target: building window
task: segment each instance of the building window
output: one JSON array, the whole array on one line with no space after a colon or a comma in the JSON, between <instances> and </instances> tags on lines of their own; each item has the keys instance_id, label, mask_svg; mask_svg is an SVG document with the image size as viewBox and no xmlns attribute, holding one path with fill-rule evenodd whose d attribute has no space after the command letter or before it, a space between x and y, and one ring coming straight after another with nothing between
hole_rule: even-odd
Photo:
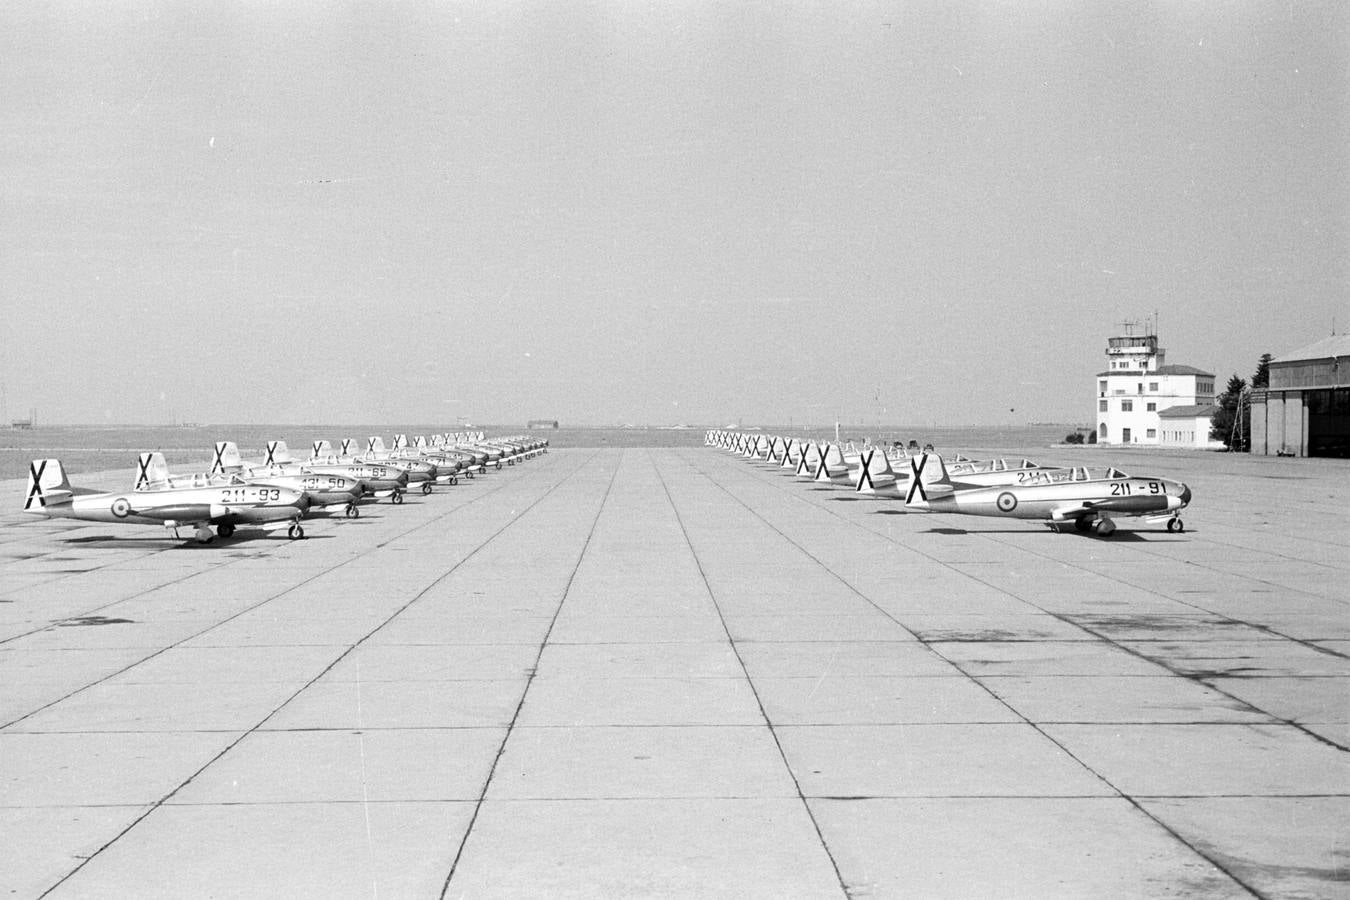
<instances>
[{"instance_id":1,"label":"building window","mask_svg":"<svg viewBox=\"0 0 1350 900\"><path fill-rule=\"evenodd\" d=\"M1150 439L1156 438L1157 434L1156 429L1150 428L1146 430L1146 437Z\"/></svg>"},{"instance_id":2,"label":"building window","mask_svg":"<svg viewBox=\"0 0 1350 900\"><path fill-rule=\"evenodd\" d=\"M1137 393L1141 395L1144 391L1143 383L1137 383Z\"/></svg>"},{"instance_id":3,"label":"building window","mask_svg":"<svg viewBox=\"0 0 1350 900\"><path fill-rule=\"evenodd\" d=\"M1148 402L1146 405L1146 412L1156 412L1157 406L1156 402Z\"/></svg>"},{"instance_id":4,"label":"building window","mask_svg":"<svg viewBox=\"0 0 1350 900\"><path fill-rule=\"evenodd\" d=\"M1105 394L1107 390L1107 380L1099 380L1099 393Z\"/></svg>"},{"instance_id":5,"label":"building window","mask_svg":"<svg viewBox=\"0 0 1350 900\"><path fill-rule=\"evenodd\" d=\"M1121 400L1121 412L1132 412L1133 408L1132 400Z\"/></svg>"},{"instance_id":6,"label":"building window","mask_svg":"<svg viewBox=\"0 0 1350 900\"><path fill-rule=\"evenodd\" d=\"M1099 435L1100 439L1104 441L1107 436L1107 427L1105 423L1100 425L1099 431Z\"/></svg>"},{"instance_id":7,"label":"building window","mask_svg":"<svg viewBox=\"0 0 1350 900\"><path fill-rule=\"evenodd\" d=\"M1149 382L1149 392L1156 392L1159 390L1159 386L1158 382Z\"/></svg>"},{"instance_id":8,"label":"building window","mask_svg":"<svg viewBox=\"0 0 1350 900\"><path fill-rule=\"evenodd\" d=\"M1108 401L1104 399L1099 400L1099 412L1108 412Z\"/></svg>"}]
</instances>

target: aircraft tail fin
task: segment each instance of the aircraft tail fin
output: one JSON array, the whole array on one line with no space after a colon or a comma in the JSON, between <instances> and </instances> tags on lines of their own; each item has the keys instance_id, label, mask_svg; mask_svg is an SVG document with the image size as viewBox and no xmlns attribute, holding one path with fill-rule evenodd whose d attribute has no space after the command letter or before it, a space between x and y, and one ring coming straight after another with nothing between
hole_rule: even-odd
<instances>
[{"instance_id":1,"label":"aircraft tail fin","mask_svg":"<svg viewBox=\"0 0 1350 900\"><path fill-rule=\"evenodd\" d=\"M341 441L338 455L342 457L355 456L354 450L355 448L354 439L346 438Z\"/></svg>"},{"instance_id":2,"label":"aircraft tail fin","mask_svg":"<svg viewBox=\"0 0 1350 900\"><path fill-rule=\"evenodd\" d=\"M169 481L169 472L164 455L159 451L139 453L136 480L133 489L139 491L167 485Z\"/></svg>"},{"instance_id":3,"label":"aircraft tail fin","mask_svg":"<svg viewBox=\"0 0 1350 900\"><path fill-rule=\"evenodd\" d=\"M312 441L311 454L311 459L317 459L327 457L333 454L330 442L323 439Z\"/></svg>"},{"instance_id":4,"label":"aircraft tail fin","mask_svg":"<svg viewBox=\"0 0 1350 900\"><path fill-rule=\"evenodd\" d=\"M409 444L407 436L408 435L400 433L395 435L393 441L393 450L400 450L408 448Z\"/></svg>"},{"instance_id":5,"label":"aircraft tail fin","mask_svg":"<svg viewBox=\"0 0 1350 900\"><path fill-rule=\"evenodd\" d=\"M23 511L40 512L50 506L68 502L74 493L61 463L58 459L42 459L30 461Z\"/></svg>"},{"instance_id":6,"label":"aircraft tail fin","mask_svg":"<svg viewBox=\"0 0 1350 900\"><path fill-rule=\"evenodd\" d=\"M844 464L844 454L838 445L827 444L821 456L819 465L813 479L818 482L823 482L839 480L847 477L847 471Z\"/></svg>"},{"instance_id":7,"label":"aircraft tail fin","mask_svg":"<svg viewBox=\"0 0 1350 900\"><path fill-rule=\"evenodd\" d=\"M934 452L928 451L910 459L911 472L906 497L906 505L923 507L936 497L949 495L954 491L954 486L941 456Z\"/></svg>"},{"instance_id":8,"label":"aircraft tail fin","mask_svg":"<svg viewBox=\"0 0 1350 900\"><path fill-rule=\"evenodd\" d=\"M266 457L263 465L269 467L276 466L284 466L294 461L285 442L281 440L267 441L266 450Z\"/></svg>"},{"instance_id":9,"label":"aircraft tail fin","mask_svg":"<svg viewBox=\"0 0 1350 900\"><path fill-rule=\"evenodd\" d=\"M385 445L381 436L368 436L367 443L367 452L376 453L381 453L386 451Z\"/></svg>"},{"instance_id":10,"label":"aircraft tail fin","mask_svg":"<svg viewBox=\"0 0 1350 900\"><path fill-rule=\"evenodd\" d=\"M243 467L243 462L236 444L230 441L220 441L215 444L213 463L209 474L222 474L241 471Z\"/></svg>"},{"instance_id":11,"label":"aircraft tail fin","mask_svg":"<svg viewBox=\"0 0 1350 900\"><path fill-rule=\"evenodd\" d=\"M858 468L851 474L856 492L866 494L888 494L892 496L899 496L896 486L897 477L889 458L882 450L873 447L862 451L860 455Z\"/></svg>"}]
</instances>

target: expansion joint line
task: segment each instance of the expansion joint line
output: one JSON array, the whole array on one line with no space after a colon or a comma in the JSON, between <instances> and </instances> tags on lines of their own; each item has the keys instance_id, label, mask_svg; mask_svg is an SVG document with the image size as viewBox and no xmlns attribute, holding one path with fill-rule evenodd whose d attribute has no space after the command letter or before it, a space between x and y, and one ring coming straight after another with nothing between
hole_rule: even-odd
<instances>
[{"instance_id":1,"label":"expansion joint line","mask_svg":"<svg viewBox=\"0 0 1350 900\"><path fill-rule=\"evenodd\" d=\"M437 522L502 489L506 483L504 482L450 509L423 523L411 527L388 540L359 553L327 570L315 574L275 594L246 607L227 617L124 666L119 669L33 709L13 720L0 725L1 732L57 704L119 676L132 669L230 622L254 611L338 569L351 564L390 543ZM158 590L180 583L207 572L215 572L227 566L260 558L262 553L220 563L202 572L195 572L139 593L96 608L93 612L154 593ZM49 625L30 634L53 626Z\"/></svg>"},{"instance_id":2,"label":"expansion joint line","mask_svg":"<svg viewBox=\"0 0 1350 900\"><path fill-rule=\"evenodd\" d=\"M864 601L908 633L937 658L949 664L1020 720L1034 730L1154 824L1226 876L1247 893L1258 898L1264 896L1241 879L1213 855L1202 850L1145 808L1132 796L1123 791L1081 759L1062 743L959 665L949 660L892 615L880 607L842 575L831 568L799 543L780 530L724 486L712 479L707 472L690 462L689 466L815 563ZM912 551L949 570L967 576L980 583L1005 593L1010 592L954 568L949 564L920 551L906 547ZM1063 618L1015 595L1010 594L1030 606L1096 637L1091 630ZM812 507L833 516L854 527L861 527L828 509L808 503ZM901 546L898 541L865 528L869 532Z\"/></svg>"},{"instance_id":3,"label":"expansion joint line","mask_svg":"<svg viewBox=\"0 0 1350 900\"><path fill-rule=\"evenodd\" d=\"M259 721L239 735L183 781L158 800L145 809L114 836L80 861L77 865L39 895L39 900L48 896L162 806L245 739L256 732L342 661L414 604L547 498L582 467L578 466L481 542L443 574L392 613L365 635L353 643L312 678L285 699ZM284 594L333 570L329 569L289 589ZM409 533L429 523L424 523L405 532ZM444 513L431 521L435 521L450 513Z\"/></svg>"},{"instance_id":4,"label":"expansion joint line","mask_svg":"<svg viewBox=\"0 0 1350 900\"><path fill-rule=\"evenodd\" d=\"M754 698L785 769L792 782L798 798L810 821L820 844L829 861L844 897L848 897L850 892L817 818L804 793L799 780L788 759L776 728L765 707L759 691L750 675L737 642L728 626L722 606L713 590L678 507L671 494L669 486L658 467L653 466L697 569L705 590L717 613L719 621Z\"/></svg>"},{"instance_id":5,"label":"expansion joint line","mask_svg":"<svg viewBox=\"0 0 1350 900\"><path fill-rule=\"evenodd\" d=\"M613 473L600 502L590 528L546 630L526 679L526 683L494 757L479 794L474 803L473 811L461 837L439 895L442 900L447 896L450 886L484 803L489 789L511 736L514 731L530 689L536 677L541 659L595 533L622 464L625 451L621 450ZM594 459L598 452L587 459L587 463Z\"/></svg>"}]
</instances>

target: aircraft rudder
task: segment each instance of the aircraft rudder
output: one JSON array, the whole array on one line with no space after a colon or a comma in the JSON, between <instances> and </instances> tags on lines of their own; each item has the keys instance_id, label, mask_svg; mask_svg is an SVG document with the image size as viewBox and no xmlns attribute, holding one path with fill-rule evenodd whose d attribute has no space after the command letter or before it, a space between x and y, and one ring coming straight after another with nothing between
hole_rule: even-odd
<instances>
[{"instance_id":1,"label":"aircraft rudder","mask_svg":"<svg viewBox=\"0 0 1350 900\"><path fill-rule=\"evenodd\" d=\"M31 460L29 469L25 493L24 511L41 511L51 504L68 500L73 493L63 466L59 459L49 459Z\"/></svg>"}]
</instances>

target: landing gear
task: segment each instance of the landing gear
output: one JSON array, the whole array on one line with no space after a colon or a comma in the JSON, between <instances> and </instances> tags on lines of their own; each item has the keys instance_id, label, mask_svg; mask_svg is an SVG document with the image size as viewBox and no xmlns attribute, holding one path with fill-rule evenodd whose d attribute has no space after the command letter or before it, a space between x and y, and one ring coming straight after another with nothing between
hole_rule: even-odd
<instances>
[{"instance_id":1,"label":"landing gear","mask_svg":"<svg viewBox=\"0 0 1350 900\"><path fill-rule=\"evenodd\" d=\"M495 465L496 469L500 471L502 469L502 465L501 461L497 461Z\"/></svg>"},{"instance_id":2,"label":"landing gear","mask_svg":"<svg viewBox=\"0 0 1350 900\"><path fill-rule=\"evenodd\" d=\"M356 518L360 516L360 511L357 505L352 503L345 506L345 515L349 518Z\"/></svg>"},{"instance_id":3,"label":"landing gear","mask_svg":"<svg viewBox=\"0 0 1350 900\"><path fill-rule=\"evenodd\" d=\"M1167 530L1171 533L1181 533L1185 530L1183 521L1178 517L1173 517L1167 521Z\"/></svg>"},{"instance_id":4,"label":"landing gear","mask_svg":"<svg viewBox=\"0 0 1350 900\"><path fill-rule=\"evenodd\" d=\"M230 523L222 523L217 528L217 533L220 538L228 538L232 536L235 531L236 526Z\"/></svg>"},{"instance_id":5,"label":"landing gear","mask_svg":"<svg viewBox=\"0 0 1350 900\"><path fill-rule=\"evenodd\" d=\"M288 539L295 540L304 538L304 531L301 525L297 523L290 526L287 532Z\"/></svg>"},{"instance_id":6,"label":"landing gear","mask_svg":"<svg viewBox=\"0 0 1350 900\"><path fill-rule=\"evenodd\" d=\"M421 489L422 494L427 495L432 494L432 485L430 481L424 482Z\"/></svg>"},{"instance_id":7,"label":"landing gear","mask_svg":"<svg viewBox=\"0 0 1350 900\"><path fill-rule=\"evenodd\" d=\"M402 504L404 501L403 493L400 489L393 492L391 498L391 502L395 504Z\"/></svg>"},{"instance_id":8,"label":"landing gear","mask_svg":"<svg viewBox=\"0 0 1350 900\"><path fill-rule=\"evenodd\" d=\"M1092 520L1084 515L1075 520L1074 526L1077 531L1085 533L1092 529Z\"/></svg>"},{"instance_id":9,"label":"landing gear","mask_svg":"<svg viewBox=\"0 0 1350 900\"><path fill-rule=\"evenodd\" d=\"M453 486L458 484L458 475L453 475L448 478L448 483Z\"/></svg>"}]
</instances>

